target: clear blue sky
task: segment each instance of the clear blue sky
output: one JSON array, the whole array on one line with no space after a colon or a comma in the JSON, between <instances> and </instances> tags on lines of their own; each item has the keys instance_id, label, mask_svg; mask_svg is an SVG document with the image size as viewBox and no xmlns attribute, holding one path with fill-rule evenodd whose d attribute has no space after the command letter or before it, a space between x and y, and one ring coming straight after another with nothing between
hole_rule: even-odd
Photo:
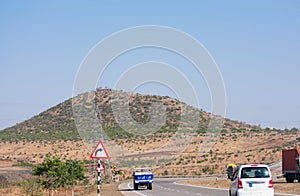
<instances>
[{"instance_id":1,"label":"clear blue sky","mask_svg":"<svg viewBox=\"0 0 300 196\"><path fill-rule=\"evenodd\" d=\"M227 112L226 117L253 124L271 127L284 128L300 127L300 76L300 0L244 1L163 1L157 0L141 1L33 1L0 1L0 87L1 91L0 102L0 129L6 128L31 117L71 97L72 93L74 80L81 61L92 47L107 36L122 29L141 25L164 25L179 29L193 36L205 46L217 63L221 72L226 87L227 101ZM204 103L203 108L209 111L209 103ZM202 98L207 102L208 98Z\"/></svg>"}]
</instances>

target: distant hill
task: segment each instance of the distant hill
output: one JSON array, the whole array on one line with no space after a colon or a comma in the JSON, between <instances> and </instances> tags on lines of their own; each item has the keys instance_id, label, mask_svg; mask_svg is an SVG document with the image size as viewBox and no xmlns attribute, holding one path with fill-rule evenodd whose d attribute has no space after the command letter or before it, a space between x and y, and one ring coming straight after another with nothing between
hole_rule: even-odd
<instances>
[{"instance_id":1,"label":"distant hill","mask_svg":"<svg viewBox=\"0 0 300 196\"><path fill-rule=\"evenodd\" d=\"M112 102L125 96L129 96L130 100L123 105L129 104L130 114L135 121L141 124L146 123L152 118L156 118L155 113L150 117L149 110L151 103L158 102L163 104L166 108L166 121L157 132L169 132L176 131L179 127L182 108L186 108L189 117L196 113L199 113L198 127L197 132L202 133L206 131L210 118L210 114L202 110L199 110L188 105L176 99L166 96L131 94L120 91L115 91L111 89L106 89L98 88L95 92L95 99L89 103L97 105L97 116L103 128L108 136L118 138L127 137L131 137L132 135L121 128L116 121L112 108ZM0 131L0 139L3 141L13 141L24 140L28 141L43 140L74 140L76 141L80 139L74 121L72 107L72 99L69 99L25 121ZM222 131L225 132L245 131L249 130L256 131L262 131L260 127L228 119L225 119ZM77 101L87 97L85 93L76 97ZM187 129L192 129L187 121L185 128ZM85 116L82 117L84 120Z\"/></svg>"},{"instance_id":2,"label":"distant hill","mask_svg":"<svg viewBox=\"0 0 300 196\"><path fill-rule=\"evenodd\" d=\"M195 132L195 136L188 147L180 154L171 161L156 170L156 174L163 175L173 174L192 175L199 175L220 172L224 169L224 165L229 162L238 163L272 163L281 160L281 150L295 147L295 138L300 136L300 132L296 129L287 130L268 129L270 128L263 129L258 126L252 125L237 121L225 119L216 142L207 154L201 155L199 151L204 136L207 131L211 115L203 110L192 107L178 100L165 96L133 94L120 91L100 88L93 92L86 93L65 101L23 122L0 131L0 158L3 160L9 160L30 162L34 164L42 161L46 155L60 154L65 159L69 158L85 160L89 160L89 151L85 148L76 128L73 113L72 103L83 102L85 110L93 110L96 108L98 118L107 136L114 140L115 143L128 151L134 151L138 156L167 143L178 129L182 129ZM133 134L124 130L117 122L113 107L117 107L122 110L128 104L130 115L138 125L146 123L160 115L156 110L150 114L150 109L153 103L161 103L165 109L165 121L160 127L151 134L146 136L142 134ZM199 116L196 131L190 126L193 116ZM131 122L128 127L134 132L139 132L142 126L135 127ZM181 126L181 115L184 108L187 117ZM81 117L83 121L88 121L88 117L83 114ZM146 127L144 131L152 133L149 127ZM90 93L96 94L96 97L88 96ZM161 122L154 121L154 127ZM124 117L130 121L129 115ZM119 101L119 105L112 105ZM126 97L130 99L124 99Z\"/></svg>"},{"instance_id":3,"label":"distant hill","mask_svg":"<svg viewBox=\"0 0 300 196\"><path fill-rule=\"evenodd\" d=\"M192 107L178 100L165 96L149 95L131 94L119 91L114 91L110 89L104 89L98 88L95 93L96 96L91 103L97 105L98 118L105 132L111 137L121 138L124 137L131 137L131 134L123 131L116 121L112 109L112 101L116 101L114 97L117 93L119 97L126 96L130 97L129 103L123 103L125 104L129 104L130 113L133 119L140 124L147 123L150 118L149 110L151 103L156 102L162 103L166 109L166 120L165 122L158 132L170 132L178 130L181 114L181 110L183 107L192 115L193 112L198 112L200 115L198 127L198 131L202 132L206 130L209 122L210 114ZM45 140L79 140L80 138L77 132L73 116L72 105L72 99L69 99L25 121L13 126L0 131L0 137L2 141L11 141L24 140L28 141ZM230 128L230 126L238 127L243 126L250 128L251 126L244 124L239 124L229 121L225 124ZM87 95L83 94L76 97L75 99L79 100ZM157 118L155 112L151 118ZM188 122L185 128L189 129ZM84 120L85 116L82 117Z\"/></svg>"}]
</instances>

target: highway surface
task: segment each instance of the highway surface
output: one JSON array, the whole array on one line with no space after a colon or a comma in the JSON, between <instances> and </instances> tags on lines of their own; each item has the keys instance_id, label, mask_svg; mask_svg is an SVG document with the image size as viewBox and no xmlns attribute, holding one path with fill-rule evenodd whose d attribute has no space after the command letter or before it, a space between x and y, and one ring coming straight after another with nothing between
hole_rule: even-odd
<instances>
[{"instance_id":1,"label":"highway surface","mask_svg":"<svg viewBox=\"0 0 300 196\"><path fill-rule=\"evenodd\" d=\"M199 195L206 196L228 196L228 189L218 189L201 187L197 186L187 185L181 185L176 182L178 182L182 180L188 180L186 179L174 179L170 178L168 179L155 179L155 181L153 184L153 190L149 190L142 188L141 187L138 191L133 190L133 185L132 181L128 181L124 182L119 185L119 189L123 195L128 196L175 196L173 195L182 196L201 196ZM287 196L284 194L275 194L275 196Z\"/></svg>"}]
</instances>

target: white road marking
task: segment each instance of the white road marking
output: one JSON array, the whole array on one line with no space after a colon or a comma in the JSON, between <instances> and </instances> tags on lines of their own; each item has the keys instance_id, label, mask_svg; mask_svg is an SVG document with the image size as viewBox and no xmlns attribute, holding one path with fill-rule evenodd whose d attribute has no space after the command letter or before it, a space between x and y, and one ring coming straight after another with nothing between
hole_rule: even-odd
<instances>
[{"instance_id":1,"label":"white road marking","mask_svg":"<svg viewBox=\"0 0 300 196\"><path fill-rule=\"evenodd\" d=\"M133 191L135 193L142 196L148 196L137 191L133 190L134 188L129 185L133 183L129 182L127 185L129 189L132 189Z\"/></svg>"}]
</instances>

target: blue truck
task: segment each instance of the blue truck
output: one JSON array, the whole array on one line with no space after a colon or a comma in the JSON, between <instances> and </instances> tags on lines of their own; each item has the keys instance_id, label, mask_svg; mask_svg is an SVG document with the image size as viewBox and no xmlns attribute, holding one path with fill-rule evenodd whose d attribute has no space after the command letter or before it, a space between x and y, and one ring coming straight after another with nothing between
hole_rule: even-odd
<instances>
[{"instance_id":1,"label":"blue truck","mask_svg":"<svg viewBox=\"0 0 300 196\"><path fill-rule=\"evenodd\" d=\"M150 170L146 169L139 169L139 171L137 171L133 172L133 178L134 190L138 190L139 186L143 186L148 188L146 189L152 190L153 176L153 174Z\"/></svg>"}]
</instances>

